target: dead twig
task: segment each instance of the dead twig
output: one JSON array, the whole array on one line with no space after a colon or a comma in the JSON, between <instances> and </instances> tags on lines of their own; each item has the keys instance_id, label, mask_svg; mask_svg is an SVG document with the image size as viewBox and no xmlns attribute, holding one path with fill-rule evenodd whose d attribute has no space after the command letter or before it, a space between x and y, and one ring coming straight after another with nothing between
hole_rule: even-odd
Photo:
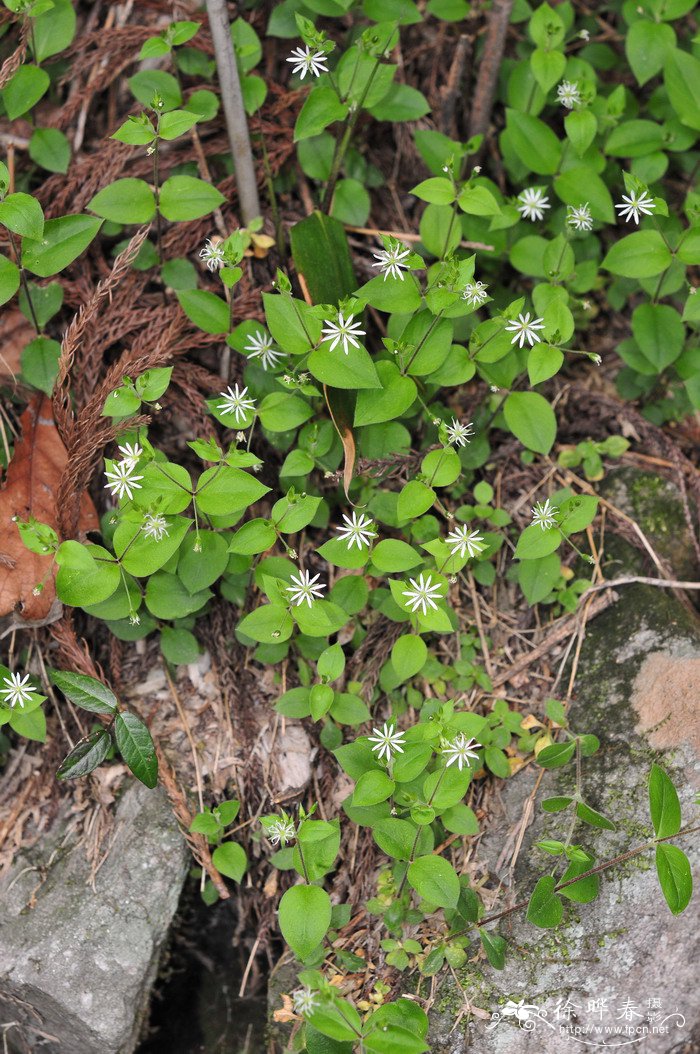
<instances>
[{"instance_id":1,"label":"dead twig","mask_svg":"<svg viewBox=\"0 0 700 1054\"><path fill-rule=\"evenodd\" d=\"M505 43L508 25L514 0L494 0L489 16L488 28L474 94L469 125L469 137L485 134L488 130Z\"/></svg>"}]
</instances>

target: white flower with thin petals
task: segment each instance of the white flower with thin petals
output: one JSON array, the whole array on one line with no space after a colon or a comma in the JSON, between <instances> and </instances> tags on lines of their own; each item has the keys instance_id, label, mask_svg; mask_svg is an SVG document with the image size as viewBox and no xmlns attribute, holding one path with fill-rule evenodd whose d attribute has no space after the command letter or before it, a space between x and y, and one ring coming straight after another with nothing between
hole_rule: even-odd
<instances>
[{"instance_id":1,"label":"white flower with thin petals","mask_svg":"<svg viewBox=\"0 0 700 1054\"><path fill-rule=\"evenodd\" d=\"M347 542L348 551L355 545L361 550L365 545L369 546L376 535L374 528L374 521L363 513L358 517L357 512L353 511L352 518L343 513L344 526L336 528L342 540Z\"/></svg>"},{"instance_id":2,"label":"white flower with thin petals","mask_svg":"<svg viewBox=\"0 0 700 1054\"><path fill-rule=\"evenodd\" d=\"M405 258L411 254L411 249L405 247L402 243L398 243L388 249L381 250L373 255L378 262L371 265L374 268L379 268L384 280L389 276L403 280L402 268L408 270L408 265L402 262Z\"/></svg>"},{"instance_id":3,"label":"white flower with thin petals","mask_svg":"<svg viewBox=\"0 0 700 1054\"><path fill-rule=\"evenodd\" d=\"M273 339L261 329L248 338L249 343L244 346L244 351L248 353L248 358L251 359L259 358L262 366L264 370L276 367L279 361L286 357L284 353L278 350L273 348Z\"/></svg>"},{"instance_id":4,"label":"white flower with thin petals","mask_svg":"<svg viewBox=\"0 0 700 1054\"><path fill-rule=\"evenodd\" d=\"M294 64L292 72L300 74L300 78L302 81L308 72L317 77L322 73L329 72L326 65L327 57L323 51L313 53L311 49L308 45L305 49L298 47L292 50L291 54L286 61Z\"/></svg>"},{"instance_id":5,"label":"white flower with thin petals","mask_svg":"<svg viewBox=\"0 0 700 1054\"><path fill-rule=\"evenodd\" d=\"M446 429L449 443L457 446L464 447L470 442L470 437L474 435L473 422L468 422L467 424L463 424L453 417L452 424L447 426Z\"/></svg>"},{"instance_id":6,"label":"white flower with thin petals","mask_svg":"<svg viewBox=\"0 0 700 1054\"><path fill-rule=\"evenodd\" d=\"M118 449L122 455L124 461L134 463L143 455L143 450L136 442L133 446L126 442L123 446L119 445Z\"/></svg>"},{"instance_id":7,"label":"white flower with thin petals","mask_svg":"<svg viewBox=\"0 0 700 1054\"><path fill-rule=\"evenodd\" d=\"M308 1017L319 1005L319 1001L316 994L307 988L295 991L292 996L295 1013Z\"/></svg>"},{"instance_id":8,"label":"white flower with thin petals","mask_svg":"<svg viewBox=\"0 0 700 1054\"><path fill-rule=\"evenodd\" d=\"M577 207L571 206L567 206L567 223L577 230L584 231L590 231L593 226L593 220L590 211L589 205L587 202Z\"/></svg>"},{"instance_id":9,"label":"white flower with thin petals","mask_svg":"<svg viewBox=\"0 0 700 1054\"><path fill-rule=\"evenodd\" d=\"M29 674L22 677L17 673L10 673L10 677L3 678L4 688L0 689L0 695L4 695L4 704L14 708L17 704L21 709L29 702L31 702L33 694L36 694L36 688L29 684Z\"/></svg>"},{"instance_id":10,"label":"white flower with thin petals","mask_svg":"<svg viewBox=\"0 0 700 1054\"><path fill-rule=\"evenodd\" d=\"M357 338L365 335L365 331L361 330L361 323L353 323L354 315L350 315L345 320L341 311L339 312L337 324L328 320L324 320L325 327L322 331L323 342L331 341L330 351L334 350L341 341L345 355L349 353L349 344L358 349L360 345Z\"/></svg>"},{"instance_id":11,"label":"white flower with thin petals","mask_svg":"<svg viewBox=\"0 0 700 1054\"><path fill-rule=\"evenodd\" d=\"M255 411L255 401L246 397L248 388L239 389L237 382L233 391L229 385L227 391L219 393L224 400L224 402L216 407L224 414L233 413L236 423L245 419L249 413Z\"/></svg>"},{"instance_id":12,"label":"white flower with thin petals","mask_svg":"<svg viewBox=\"0 0 700 1054\"><path fill-rule=\"evenodd\" d=\"M461 294L461 298L471 305L477 307L484 303L488 300L487 285L480 281L475 281L466 284Z\"/></svg>"},{"instance_id":13,"label":"white flower with thin petals","mask_svg":"<svg viewBox=\"0 0 700 1054\"><path fill-rule=\"evenodd\" d=\"M570 110L581 103L581 96L577 83L564 80L557 88L557 93L558 101L566 108Z\"/></svg>"},{"instance_id":14,"label":"white flower with thin petals","mask_svg":"<svg viewBox=\"0 0 700 1054\"><path fill-rule=\"evenodd\" d=\"M284 846L296 839L296 831L294 823L287 817L278 819L267 824L266 832L268 839L273 846L277 846L281 843Z\"/></svg>"},{"instance_id":15,"label":"white flower with thin petals","mask_svg":"<svg viewBox=\"0 0 700 1054\"><path fill-rule=\"evenodd\" d=\"M303 570L299 570L299 574L290 576L292 585L286 588L290 595L290 600L297 606L301 606L305 601L310 608L314 600L318 598L322 599L326 585L319 581L321 575L317 574L310 578L310 572Z\"/></svg>"},{"instance_id":16,"label":"white flower with thin petals","mask_svg":"<svg viewBox=\"0 0 700 1054\"><path fill-rule=\"evenodd\" d=\"M163 515L157 514L145 513L142 525L142 530L145 537L151 538L157 542L161 541L165 537L169 537L168 523Z\"/></svg>"},{"instance_id":17,"label":"white flower with thin petals","mask_svg":"<svg viewBox=\"0 0 700 1054\"><path fill-rule=\"evenodd\" d=\"M225 265L225 261L224 252L220 244L216 244L211 240L207 238L205 244L199 252L199 256L205 263L208 269L212 272L219 270Z\"/></svg>"},{"instance_id":18,"label":"white flower with thin petals","mask_svg":"<svg viewBox=\"0 0 700 1054\"><path fill-rule=\"evenodd\" d=\"M532 509L532 524L540 526L543 531L551 528L557 526L556 516L558 512L558 507L554 506L548 497L545 502L538 502Z\"/></svg>"},{"instance_id":19,"label":"white flower with thin petals","mask_svg":"<svg viewBox=\"0 0 700 1054\"><path fill-rule=\"evenodd\" d=\"M511 344L519 343L521 349L527 341L531 347L536 343L542 341L537 331L545 328L543 318L537 318L532 319L529 312L524 315L520 313L517 320L513 320L505 327L506 331L514 333Z\"/></svg>"},{"instance_id":20,"label":"white flower with thin petals","mask_svg":"<svg viewBox=\"0 0 700 1054\"><path fill-rule=\"evenodd\" d=\"M447 758L446 767L450 767L452 764L456 763L460 772L465 766L469 767L470 760L478 760L479 757L477 751L482 745L472 738L467 740L463 733L459 733L454 740L446 743L441 752Z\"/></svg>"},{"instance_id":21,"label":"white flower with thin petals","mask_svg":"<svg viewBox=\"0 0 700 1054\"><path fill-rule=\"evenodd\" d=\"M402 592L403 596L407 597L406 606L414 613L420 609L423 615L427 615L429 609L438 610L435 600L442 599L441 584L433 584L430 573L425 578L422 572L417 581L413 579L408 580L412 589Z\"/></svg>"},{"instance_id":22,"label":"white flower with thin petals","mask_svg":"<svg viewBox=\"0 0 700 1054\"><path fill-rule=\"evenodd\" d=\"M656 206L654 200L648 194L646 190L639 192L631 191L629 195L622 195L622 202L614 206L620 213L620 219L624 219L628 222L631 218L638 225L640 221L640 215L652 215Z\"/></svg>"},{"instance_id":23,"label":"white flower with thin petals","mask_svg":"<svg viewBox=\"0 0 700 1054\"><path fill-rule=\"evenodd\" d=\"M107 479L105 486L113 495L120 499L126 495L128 499L132 499L134 490L142 489L140 481L144 477L140 475L134 475L135 463L129 460L112 463L112 468L104 471Z\"/></svg>"},{"instance_id":24,"label":"white flower with thin petals","mask_svg":"<svg viewBox=\"0 0 700 1054\"><path fill-rule=\"evenodd\" d=\"M368 736L368 741L376 744L372 747L372 751L377 753L380 761L385 754L387 762L391 760L394 753L403 753L404 737L402 732L396 730L394 724L390 725L384 722L383 729L373 728L374 736Z\"/></svg>"},{"instance_id":25,"label":"white flower with thin petals","mask_svg":"<svg viewBox=\"0 0 700 1054\"><path fill-rule=\"evenodd\" d=\"M468 526L464 525L457 528L447 535L446 540L447 544L452 545L451 554L453 556L458 554L462 559L467 552L471 559L476 556L486 548L483 537L479 535L478 531L474 531L470 532Z\"/></svg>"},{"instance_id":26,"label":"white flower with thin petals","mask_svg":"<svg viewBox=\"0 0 700 1054\"><path fill-rule=\"evenodd\" d=\"M552 207L548 203L548 196L546 196L543 188L539 187L531 187L522 191L518 197L519 204L516 209L522 214L523 218L529 219L532 221L544 219L544 211Z\"/></svg>"}]
</instances>

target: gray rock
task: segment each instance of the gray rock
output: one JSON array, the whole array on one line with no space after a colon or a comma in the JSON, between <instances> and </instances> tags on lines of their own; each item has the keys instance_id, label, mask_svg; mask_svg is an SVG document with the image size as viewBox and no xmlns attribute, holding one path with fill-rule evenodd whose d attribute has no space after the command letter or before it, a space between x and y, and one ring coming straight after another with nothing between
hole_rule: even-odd
<instances>
[{"instance_id":1,"label":"gray rock","mask_svg":"<svg viewBox=\"0 0 700 1054\"><path fill-rule=\"evenodd\" d=\"M40 1050L52 1054L128 1054L134 1050L158 966L159 957L179 900L189 855L163 791L130 784L117 805L112 844L91 888L90 869L82 844L64 845L65 823L58 823L38 847L19 858L0 895L4 907L0 924L0 1022L18 1024L5 1030L10 1049L23 1053Z\"/></svg>"},{"instance_id":2,"label":"gray rock","mask_svg":"<svg viewBox=\"0 0 700 1054\"><path fill-rule=\"evenodd\" d=\"M480 960L457 972L460 987L448 976L440 987L432 1014L431 1049L438 1054L534 1054L552 1054L601 1044L601 1034L570 1035L575 1028L629 1026L649 1029L630 1047L651 1054L698 1050L693 1043L700 1035L700 1005L697 998L697 969L700 958L700 899L696 896L684 914L675 918L667 908L656 878L652 850L604 873L598 898L592 904L568 904L565 923L553 930L538 929L526 922L520 911L496 927L509 943L507 967L498 972ZM595 850L599 862L644 843L652 833L648 808L647 778L652 761L659 761L672 777L681 797L684 824L696 818L693 804L700 782L698 747L700 739L700 630L697 620L672 592L637 584L625 587L620 600L589 625L580 657L570 721L574 731L596 733L603 743L598 755L583 760L583 793L590 805L617 821L618 830L610 833L578 824L573 840ZM568 820L541 811L541 798L572 792L574 775L570 767L546 773L535 797L534 820L526 832L513 876L509 873L510 851L498 870L504 847L522 819L526 800L535 787L537 771L524 771L502 787L502 814L491 823L479 847L479 856L507 888L506 905L528 897L537 879L559 862L533 845L544 837L566 839ZM605 551L616 559L616 573L649 573L634 550L616 540ZM678 840L695 870L700 862L697 835ZM670 1017L653 1032L646 1015L660 1012ZM512 1005L521 1001L533 1008L516 1019ZM592 1000L606 1000L608 1010L596 1013L588 1008ZM688 560L679 529L675 552ZM464 1016L465 998L478 1013ZM692 578L692 566L676 570ZM567 1000L576 1007L569 1015ZM664 535L658 524L655 536Z\"/></svg>"}]
</instances>

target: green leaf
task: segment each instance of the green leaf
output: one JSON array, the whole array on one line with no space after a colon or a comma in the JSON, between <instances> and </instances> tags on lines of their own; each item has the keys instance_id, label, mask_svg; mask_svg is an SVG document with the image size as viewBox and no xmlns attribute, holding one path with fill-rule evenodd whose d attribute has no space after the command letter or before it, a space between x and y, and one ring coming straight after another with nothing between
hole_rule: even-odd
<instances>
[{"instance_id":1,"label":"green leaf","mask_svg":"<svg viewBox=\"0 0 700 1054\"><path fill-rule=\"evenodd\" d=\"M31 109L43 96L49 87L50 79L46 71L34 65L27 63L21 66L4 88L1 93L8 119L13 121Z\"/></svg>"},{"instance_id":2,"label":"green leaf","mask_svg":"<svg viewBox=\"0 0 700 1054\"><path fill-rule=\"evenodd\" d=\"M663 894L672 913L677 916L684 911L691 899L693 887L692 876L688 858L681 849L673 845L661 844L656 847L655 859L657 874Z\"/></svg>"},{"instance_id":3,"label":"green leaf","mask_svg":"<svg viewBox=\"0 0 700 1054\"><path fill-rule=\"evenodd\" d=\"M52 6L33 20L31 39L35 60L40 63L49 57L61 52L70 45L74 38L76 25L76 14L71 0L52 0Z\"/></svg>"},{"instance_id":4,"label":"green leaf","mask_svg":"<svg viewBox=\"0 0 700 1054\"><path fill-rule=\"evenodd\" d=\"M263 643L282 643L290 638L294 627L293 619L285 607L275 604L266 604L259 607L245 616L238 626L238 631L255 641Z\"/></svg>"},{"instance_id":5,"label":"green leaf","mask_svg":"<svg viewBox=\"0 0 700 1054\"><path fill-rule=\"evenodd\" d=\"M408 821L392 817L388 817L372 825L372 832L374 839L381 850L394 859L405 861L409 861L418 830L416 826Z\"/></svg>"},{"instance_id":6,"label":"green leaf","mask_svg":"<svg viewBox=\"0 0 700 1054\"><path fill-rule=\"evenodd\" d=\"M656 837L661 838L675 836L681 828L681 808L677 792L671 780L665 771L653 762L649 778L649 800L651 817Z\"/></svg>"},{"instance_id":7,"label":"green leaf","mask_svg":"<svg viewBox=\"0 0 700 1054\"><path fill-rule=\"evenodd\" d=\"M339 220L316 211L292 227L290 233L291 249L297 271L303 276L313 303L335 304L351 294L357 285L345 230Z\"/></svg>"},{"instance_id":8,"label":"green leaf","mask_svg":"<svg viewBox=\"0 0 700 1054\"><path fill-rule=\"evenodd\" d=\"M460 884L459 879L452 865L444 858L430 854L419 857L410 864L408 870L408 881L411 886L418 894L433 905L448 908L456 908L460 893Z\"/></svg>"},{"instance_id":9,"label":"green leaf","mask_svg":"<svg viewBox=\"0 0 700 1054\"><path fill-rule=\"evenodd\" d=\"M640 18L629 26L626 32L625 49L627 58L638 84L642 86L663 69L666 58L672 51L676 42L676 34L670 26L644 18Z\"/></svg>"},{"instance_id":10,"label":"green leaf","mask_svg":"<svg viewBox=\"0 0 700 1054\"><path fill-rule=\"evenodd\" d=\"M517 156L528 170L543 175L554 175L559 165L561 149L559 141L550 127L538 118L512 109L506 109L506 128L509 142Z\"/></svg>"},{"instance_id":11,"label":"green leaf","mask_svg":"<svg viewBox=\"0 0 700 1054\"><path fill-rule=\"evenodd\" d=\"M296 885L287 890L282 896L279 907L279 924L283 937L297 957L303 961L311 956L323 940L331 922L331 901L326 891L317 886L305 885Z\"/></svg>"},{"instance_id":12,"label":"green leaf","mask_svg":"<svg viewBox=\"0 0 700 1054\"><path fill-rule=\"evenodd\" d=\"M118 707L118 702L113 692L98 680L89 676L75 673L56 671L51 671L50 680L69 700L82 709L90 712L113 716Z\"/></svg>"},{"instance_id":13,"label":"green leaf","mask_svg":"<svg viewBox=\"0 0 700 1054\"><path fill-rule=\"evenodd\" d=\"M360 776L356 784L352 800L353 806L371 806L384 801L394 793L395 783L384 771L377 770L368 772Z\"/></svg>"},{"instance_id":14,"label":"green leaf","mask_svg":"<svg viewBox=\"0 0 700 1054\"><path fill-rule=\"evenodd\" d=\"M190 593L195 593L211 585L221 577L225 570L228 562L228 547L226 539L220 534L212 531L200 530L190 537L187 543L181 547L177 570L178 576Z\"/></svg>"},{"instance_id":15,"label":"green leaf","mask_svg":"<svg viewBox=\"0 0 700 1054\"><path fill-rule=\"evenodd\" d=\"M108 754L111 746L111 737L106 729L98 729L79 741L76 745L64 759L56 773L57 779L62 780L78 778L88 774L98 767Z\"/></svg>"},{"instance_id":16,"label":"green leaf","mask_svg":"<svg viewBox=\"0 0 700 1054\"><path fill-rule=\"evenodd\" d=\"M212 862L215 868L228 878L240 883L247 868L248 863L246 853L240 844L228 841L215 849L212 855Z\"/></svg>"},{"instance_id":17,"label":"green leaf","mask_svg":"<svg viewBox=\"0 0 700 1054\"><path fill-rule=\"evenodd\" d=\"M505 939L498 935L480 928L479 933L482 945L490 964L496 969L502 970L505 965L505 956L507 945Z\"/></svg>"},{"instance_id":18,"label":"green leaf","mask_svg":"<svg viewBox=\"0 0 700 1054\"><path fill-rule=\"evenodd\" d=\"M619 276L630 278L648 278L656 276L669 267L672 261L672 256L659 231L637 231L613 244L602 262L601 267Z\"/></svg>"},{"instance_id":19,"label":"green leaf","mask_svg":"<svg viewBox=\"0 0 700 1054\"><path fill-rule=\"evenodd\" d=\"M356 403L354 425L358 427L385 422L402 416L414 402L417 390L415 382L409 377L402 376L398 368L393 362L383 360L374 364L382 390L359 390Z\"/></svg>"},{"instance_id":20,"label":"green leaf","mask_svg":"<svg viewBox=\"0 0 700 1054\"><path fill-rule=\"evenodd\" d=\"M552 769L561 767L569 762L573 756L575 751L575 741L571 740L561 743L555 743L542 749L536 756L536 762L546 769Z\"/></svg>"},{"instance_id":21,"label":"green leaf","mask_svg":"<svg viewBox=\"0 0 700 1054\"><path fill-rule=\"evenodd\" d=\"M294 138L295 142L318 135L329 125L336 121L343 120L348 112L348 107L339 100L337 94L333 88L319 84L309 94L297 118L294 130Z\"/></svg>"},{"instance_id":22,"label":"green leaf","mask_svg":"<svg viewBox=\"0 0 700 1054\"><path fill-rule=\"evenodd\" d=\"M379 104L368 107L370 113L380 121L401 122L418 120L430 112L430 106L426 98L421 92L409 85L401 83L394 83L384 95Z\"/></svg>"},{"instance_id":23,"label":"green leaf","mask_svg":"<svg viewBox=\"0 0 700 1054\"><path fill-rule=\"evenodd\" d=\"M675 48L669 52L664 65L664 82L672 106L682 123L696 130L700 130L700 60L688 52Z\"/></svg>"},{"instance_id":24,"label":"green leaf","mask_svg":"<svg viewBox=\"0 0 700 1054\"><path fill-rule=\"evenodd\" d=\"M427 202L440 205L450 205L456 198L456 192L455 187L452 181L444 177L431 177L421 182L411 189L410 193Z\"/></svg>"},{"instance_id":25,"label":"green leaf","mask_svg":"<svg viewBox=\"0 0 700 1054\"><path fill-rule=\"evenodd\" d=\"M160 138L169 141L173 140L184 134L192 128L198 121L198 115L189 111L183 110L174 110L162 115L160 120L158 132Z\"/></svg>"},{"instance_id":26,"label":"green leaf","mask_svg":"<svg viewBox=\"0 0 700 1054\"><path fill-rule=\"evenodd\" d=\"M284 432L298 427L306 421L313 415L313 411L306 401L293 395L282 392L274 392L265 397L259 407L259 418L264 428L272 432Z\"/></svg>"},{"instance_id":27,"label":"green leaf","mask_svg":"<svg viewBox=\"0 0 700 1054\"><path fill-rule=\"evenodd\" d=\"M156 205L153 191L144 180L132 178L123 178L115 181L96 194L88 204L89 208L98 215L113 222L125 224L141 224L150 222L155 214Z\"/></svg>"},{"instance_id":28,"label":"green leaf","mask_svg":"<svg viewBox=\"0 0 700 1054\"><path fill-rule=\"evenodd\" d=\"M561 572L561 562L557 553L551 553L537 559L525 559L518 565L518 582L529 604L534 605L545 599L551 591Z\"/></svg>"},{"instance_id":29,"label":"green leaf","mask_svg":"<svg viewBox=\"0 0 700 1054\"><path fill-rule=\"evenodd\" d=\"M196 637L189 630L164 627L161 632L160 639L161 650L166 660L175 665L188 664L196 661L200 654L200 649Z\"/></svg>"},{"instance_id":30,"label":"green leaf","mask_svg":"<svg viewBox=\"0 0 700 1054\"><path fill-rule=\"evenodd\" d=\"M566 115L564 121L566 134L578 157L582 157L595 138L597 131L597 123L595 115L589 110L575 110Z\"/></svg>"},{"instance_id":31,"label":"green leaf","mask_svg":"<svg viewBox=\"0 0 700 1054\"><path fill-rule=\"evenodd\" d=\"M384 539L376 545L372 551L372 563L379 570L385 573L393 573L405 571L417 566L424 560L420 553L407 543L397 539Z\"/></svg>"},{"instance_id":32,"label":"green leaf","mask_svg":"<svg viewBox=\"0 0 700 1054\"><path fill-rule=\"evenodd\" d=\"M171 221L185 221L197 219L209 214L225 202L224 196L212 185L200 179L188 176L181 175L171 177L165 181L161 188L159 200L161 212L165 218Z\"/></svg>"},{"instance_id":33,"label":"green leaf","mask_svg":"<svg viewBox=\"0 0 700 1054\"><path fill-rule=\"evenodd\" d=\"M42 240L24 239L22 247L22 263L27 270L40 277L49 277L64 269L78 257L95 237L102 224L102 220L91 216L77 214L49 220L45 222Z\"/></svg>"},{"instance_id":34,"label":"green leaf","mask_svg":"<svg viewBox=\"0 0 700 1054\"><path fill-rule=\"evenodd\" d=\"M577 167L569 169L554 180L554 190L562 201L575 207L585 203L589 204L592 217L597 220L610 223L615 221L615 213L611 196L607 187L601 178L589 166L582 165Z\"/></svg>"},{"instance_id":35,"label":"green leaf","mask_svg":"<svg viewBox=\"0 0 700 1054\"><path fill-rule=\"evenodd\" d=\"M579 802L576 807L576 813L578 818L592 826L602 829L616 831L616 825L601 813L582 802Z\"/></svg>"},{"instance_id":36,"label":"green leaf","mask_svg":"<svg viewBox=\"0 0 700 1054\"><path fill-rule=\"evenodd\" d=\"M0 203L0 223L17 235L35 240L42 239L44 227L44 215L40 204L35 198L28 194L19 192L7 195Z\"/></svg>"},{"instance_id":37,"label":"green leaf","mask_svg":"<svg viewBox=\"0 0 700 1054\"><path fill-rule=\"evenodd\" d=\"M672 306L644 303L635 308L632 317L632 331L636 342L645 358L653 365L656 371L660 373L680 356L685 342L685 330L679 314Z\"/></svg>"},{"instance_id":38,"label":"green leaf","mask_svg":"<svg viewBox=\"0 0 700 1054\"><path fill-rule=\"evenodd\" d=\"M393 666L400 678L401 683L415 676L424 666L428 656L427 647L422 637L412 634L405 634L398 639L391 650L391 661Z\"/></svg>"},{"instance_id":39,"label":"green leaf","mask_svg":"<svg viewBox=\"0 0 700 1054\"><path fill-rule=\"evenodd\" d=\"M610 134L605 145L605 152L609 155L615 157L641 157L662 149L664 144L665 134L663 126L647 120L628 120L617 126Z\"/></svg>"},{"instance_id":40,"label":"green leaf","mask_svg":"<svg viewBox=\"0 0 700 1054\"><path fill-rule=\"evenodd\" d=\"M229 516L243 511L269 491L267 487L251 474L242 470L226 466L222 468L217 466L204 472L200 477L195 497L197 508L206 515L224 515Z\"/></svg>"},{"instance_id":41,"label":"green leaf","mask_svg":"<svg viewBox=\"0 0 700 1054\"><path fill-rule=\"evenodd\" d=\"M0 306L7 302L16 292L20 284L20 273L15 263L4 256L0 254Z\"/></svg>"},{"instance_id":42,"label":"green leaf","mask_svg":"<svg viewBox=\"0 0 700 1054\"><path fill-rule=\"evenodd\" d=\"M382 386L369 353L361 346L356 348L350 345L347 355L338 347L332 351L325 345L311 353L308 359L308 367L313 376L330 387L339 388L348 390L365 389L377 390Z\"/></svg>"},{"instance_id":43,"label":"green leaf","mask_svg":"<svg viewBox=\"0 0 700 1054\"><path fill-rule=\"evenodd\" d=\"M419 480L412 480L404 486L399 495L397 506L397 516L400 522L414 519L426 512L432 507L437 497L434 490Z\"/></svg>"},{"instance_id":44,"label":"green leaf","mask_svg":"<svg viewBox=\"0 0 700 1054\"><path fill-rule=\"evenodd\" d=\"M78 607L95 604L107 599L117 590L121 581L119 567L109 552L98 546L84 546L75 541L69 540L61 544L56 556L59 569L56 578L56 586L57 594L64 603Z\"/></svg>"},{"instance_id":45,"label":"green leaf","mask_svg":"<svg viewBox=\"0 0 700 1054\"><path fill-rule=\"evenodd\" d=\"M134 714L126 711L117 715L114 726L115 736L119 752L134 776L151 789L156 787L158 779L158 764L153 741L146 725Z\"/></svg>"},{"instance_id":46,"label":"green leaf","mask_svg":"<svg viewBox=\"0 0 700 1054\"><path fill-rule=\"evenodd\" d=\"M553 928L559 924L563 916L563 904L561 898L555 893L556 881L553 876L547 875L539 879L530 897L526 917L529 922L541 928Z\"/></svg>"},{"instance_id":47,"label":"green leaf","mask_svg":"<svg viewBox=\"0 0 700 1054\"><path fill-rule=\"evenodd\" d=\"M177 292L177 300L187 316L194 325L205 332L214 335L220 335L228 332L230 327L230 312L228 304L220 297L211 292L198 289L189 289Z\"/></svg>"},{"instance_id":48,"label":"green leaf","mask_svg":"<svg viewBox=\"0 0 700 1054\"><path fill-rule=\"evenodd\" d=\"M551 406L545 398L538 393L532 392L512 392L506 399L503 410L507 425L516 437L529 449L545 455L550 452L556 437L556 418Z\"/></svg>"},{"instance_id":49,"label":"green leaf","mask_svg":"<svg viewBox=\"0 0 700 1054\"><path fill-rule=\"evenodd\" d=\"M157 94L161 97L164 111L171 110L182 105L182 95L176 78L171 74L163 70L147 69L138 72L128 79L129 86L136 99L150 109Z\"/></svg>"}]
</instances>

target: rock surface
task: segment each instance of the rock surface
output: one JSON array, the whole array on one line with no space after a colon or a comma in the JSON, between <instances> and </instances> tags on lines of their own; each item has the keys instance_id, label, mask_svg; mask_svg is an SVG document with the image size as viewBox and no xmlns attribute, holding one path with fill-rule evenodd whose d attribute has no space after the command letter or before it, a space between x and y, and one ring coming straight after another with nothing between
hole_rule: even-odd
<instances>
[{"instance_id":1,"label":"rock surface","mask_svg":"<svg viewBox=\"0 0 700 1054\"><path fill-rule=\"evenodd\" d=\"M456 972L462 991L450 976L440 985L432 1015L431 1048L436 1054L557 1054L568 1049L627 1044L648 1054L700 1052L700 1004L697 998L697 965L700 960L700 899L697 894L684 914L676 918L669 912L656 879L652 850L603 874L599 896L592 904L567 904L565 924L554 930L536 929L519 913L502 922L497 930L509 941L507 968L497 972L481 961ZM670 591L637 585L621 587L621 599L589 625L581 652L569 722L575 731L597 733L603 746L597 755L583 760L583 792L588 803L618 823L615 833L578 825L573 839L595 850L599 862L645 842L652 833L648 808L647 778L652 760L664 765L680 793L684 824L698 817L694 801L700 785L698 742L700 735L700 626L696 616ZM522 771L502 791L503 811L480 842L479 855L508 889L510 904L528 896L538 878L559 862L533 845L544 837L566 839L568 820L541 811L541 798L572 792L574 776L571 767L548 772L535 792L538 771ZM615 539L606 550L614 564L607 574L650 574L636 551ZM535 795L534 822L527 828L513 876L508 871L512 853L500 854L519 827L529 794ZM679 527L664 552L681 578L697 576ZM615 480L616 505L631 489L639 495L645 489L639 475ZM696 874L700 861L697 834L679 840ZM652 524L640 519L653 544L668 534L659 518ZM605 1027L643 1030L614 1039ZM487 1014L461 1015L466 1001ZM666 484L653 487L669 501ZM513 1005L523 1001L526 1007L517 1017Z\"/></svg>"},{"instance_id":2,"label":"rock surface","mask_svg":"<svg viewBox=\"0 0 700 1054\"><path fill-rule=\"evenodd\" d=\"M188 853L162 789L152 791L131 782L117 806L110 850L90 887L90 869L83 845L63 845L64 827L59 823L39 848L20 857L0 892L3 908L0 924L0 1016L11 1049L25 1054L39 1050L48 1054L130 1054L134 1050L166 936L177 905L186 872Z\"/></svg>"}]
</instances>

